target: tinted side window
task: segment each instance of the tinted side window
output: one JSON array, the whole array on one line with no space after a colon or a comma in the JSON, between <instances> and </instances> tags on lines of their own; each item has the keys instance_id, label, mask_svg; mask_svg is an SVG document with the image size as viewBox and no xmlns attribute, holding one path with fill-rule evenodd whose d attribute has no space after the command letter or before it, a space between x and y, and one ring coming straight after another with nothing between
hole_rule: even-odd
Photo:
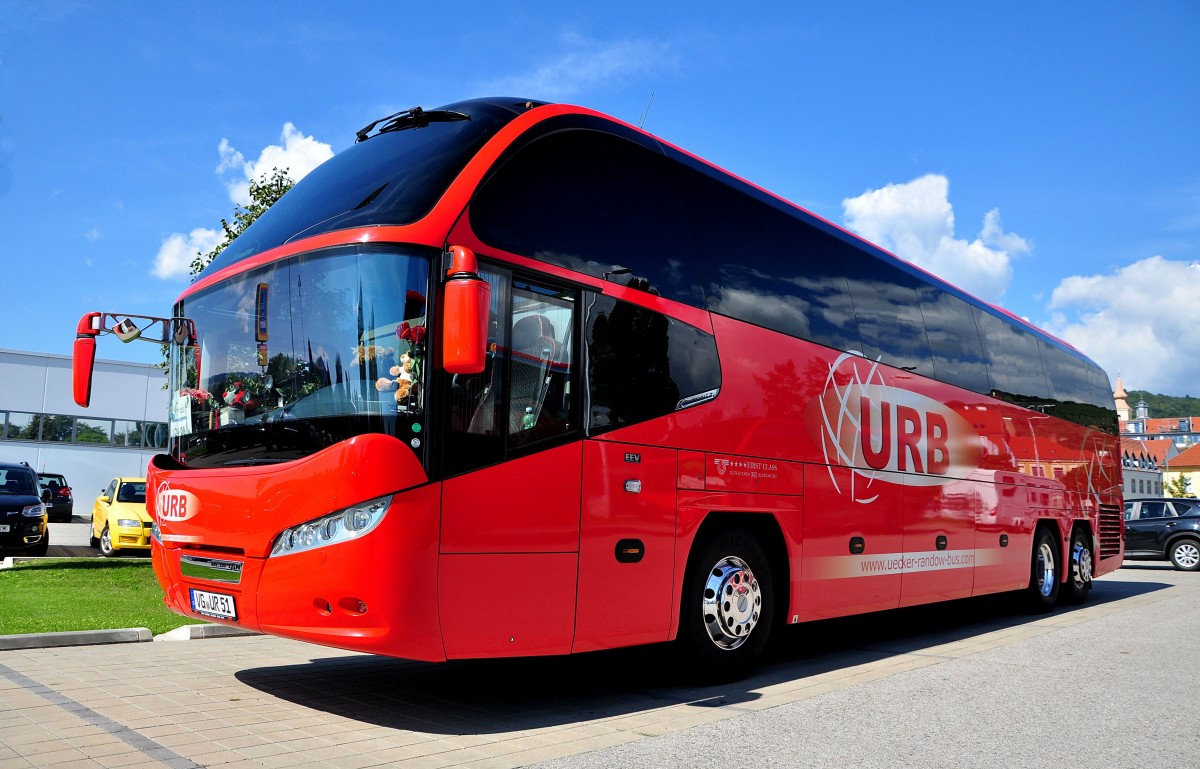
<instances>
[{"instance_id":1,"label":"tinted side window","mask_svg":"<svg viewBox=\"0 0 1200 769\"><path fill-rule=\"evenodd\" d=\"M1049 380L1052 393L1055 399L1059 401L1075 403L1092 403L1092 389L1087 366L1083 361L1044 341L1038 340L1041 356ZM1110 393L1107 401L1113 400Z\"/></svg>"},{"instance_id":2,"label":"tinted side window","mask_svg":"<svg viewBox=\"0 0 1200 769\"><path fill-rule=\"evenodd\" d=\"M918 289L921 311L932 352L935 377L941 381L980 393L990 391L990 383L972 306L959 297L926 284Z\"/></svg>"},{"instance_id":3,"label":"tinted side window","mask_svg":"<svg viewBox=\"0 0 1200 769\"><path fill-rule=\"evenodd\" d=\"M1157 519L1169 517L1174 517L1174 511L1170 509L1166 502L1160 501L1142 501L1140 509L1139 520L1144 520Z\"/></svg>"},{"instance_id":4,"label":"tinted side window","mask_svg":"<svg viewBox=\"0 0 1200 769\"><path fill-rule=\"evenodd\" d=\"M562 130L533 141L510 158L484 184L470 205L471 226L480 238L492 246L625 285L629 285L696 306L704 306L699 277L694 270L694 258L669 162L661 153L611 135L591 130Z\"/></svg>"},{"instance_id":5,"label":"tinted side window","mask_svg":"<svg viewBox=\"0 0 1200 769\"><path fill-rule=\"evenodd\" d=\"M719 390L721 379L715 340L710 334L649 309L603 296L588 297L587 339L589 370L589 432L593 434L665 415L677 410L686 399Z\"/></svg>"},{"instance_id":6,"label":"tinted side window","mask_svg":"<svg viewBox=\"0 0 1200 769\"><path fill-rule=\"evenodd\" d=\"M1176 510L1177 515L1182 516L1194 517L1200 514L1200 506L1195 502L1191 502L1176 500L1172 502Z\"/></svg>"},{"instance_id":7,"label":"tinted side window","mask_svg":"<svg viewBox=\"0 0 1200 769\"><path fill-rule=\"evenodd\" d=\"M852 262L844 263L847 267L858 266L859 270L847 276L858 328L867 358L924 376L934 376L934 371L929 343L920 305L917 300L917 282L912 276L895 266L879 260L867 258L856 265Z\"/></svg>"},{"instance_id":8,"label":"tinted side window","mask_svg":"<svg viewBox=\"0 0 1200 769\"><path fill-rule=\"evenodd\" d=\"M1038 340L1041 356L1055 401L1052 415L1079 424L1115 433L1117 429L1117 419L1112 395L1105 386L1097 387L1098 382L1106 382L1108 378L1093 365L1074 355L1045 341Z\"/></svg>"},{"instance_id":9,"label":"tinted side window","mask_svg":"<svg viewBox=\"0 0 1200 769\"><path fill-rule=\"evenodd\" d=\"M977 324L987 360L992 396L1028 407L1040 406L1051 398L1051 393L1041 361L1037 338L1025 330L987 312L974 308Z\"/></svg>"},{"instance_id":10,"label":"tinted side window","mask_svg":"<svg viewBox=\"0 0 1200 769\"><path fill-rule=\"evenodd\" d=\"M841 350L862 350L847 279L848 270L857 275L867 271L860 266L866 255L769 203L690 168L681 167L680 188L706 278L705 291L711 311Z\"/></svg>"}]
</instances>

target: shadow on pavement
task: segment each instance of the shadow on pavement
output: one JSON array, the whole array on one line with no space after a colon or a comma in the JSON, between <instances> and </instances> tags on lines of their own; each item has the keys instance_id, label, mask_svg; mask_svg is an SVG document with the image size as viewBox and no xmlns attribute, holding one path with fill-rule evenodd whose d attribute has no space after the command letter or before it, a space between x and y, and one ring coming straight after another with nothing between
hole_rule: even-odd
<instances>
[{"instance_id":1,"label":"shadow on pavement","mask_svg":"<svg viewBox=\"0 0 1200 769\"><path fill-rule=\"evenodd\" d=\"M673 646L667 644L570 656L454 662L435 664L364 655L319 659L303 664L249 669L236 673L238 680L269 695L360 722L416 732L449 735L493 733L552 726L619 716L656 707L687 703L695 707L727 707L756 700L759 688L843 669L1032 622L1047 615L1024 613L1011 596L991 596L785 627L754 674L740 681L714 686L694 686L695 672L681 669ZM1163 589L1171 585L1109 578L1097 584L1084 607L1107 603ZM1055 611L1065 613L1080 609L1064 606Z\"/></svg>"}]
</instances>

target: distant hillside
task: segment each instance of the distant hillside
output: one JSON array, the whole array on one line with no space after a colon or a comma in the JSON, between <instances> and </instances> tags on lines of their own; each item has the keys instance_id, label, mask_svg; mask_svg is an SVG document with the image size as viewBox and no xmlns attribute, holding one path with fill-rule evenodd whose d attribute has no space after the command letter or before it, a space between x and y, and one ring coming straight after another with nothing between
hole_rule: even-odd
<instances>
[{"instance_id":1,"label":"distant hillside","mask_svg":"<svg viewBox=\"0 0 1200 769\"><path fill-rule=\"evenodd\" d=\"M1149 405L1149 417L1154 418L1174 418L1200 416L1200 399L1189 396L1172 396L1157 394L1152 394L1146 391L1129 390L1127 400L1135 416L1137 403L1142 399Z\"/></svg>"}]
</instances>

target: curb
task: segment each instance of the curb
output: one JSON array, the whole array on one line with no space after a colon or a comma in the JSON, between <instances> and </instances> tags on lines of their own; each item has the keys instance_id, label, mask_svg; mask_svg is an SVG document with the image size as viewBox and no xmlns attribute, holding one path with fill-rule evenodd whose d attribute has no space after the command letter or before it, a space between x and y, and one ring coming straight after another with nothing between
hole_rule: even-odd
<instances>
[{"instance_id":1,"label":"curb","mask_svg":"<svg viewBox=\"0 0 1200 769\"><path fill-rule=\"evenodd\" d=\"M261 635L254 631L228 626L212 624L184 625L155 637L148 628L135 628L55 632L11 635L0 635L0 651L73 646L147 642L156 641L181 641L238 636Z\"/></svg>"},{"instance_id":2,"label":"curb","mask_svg":"<svg viewBox=\"0 0 1200 769\"><path fill-rule=\"evenodd\" d=\"M154 638L149 628L127 628L111 630L92 630L23 634L0 636L0 650L9 650L71 646L142 642L150 641Z\"/></svg>"},{"instance_id":3,"label":"curb","mask_svg":"<svg viewBox=\"0 0 1200 769\"><path fill-rule=\"evenodd\" d=\"M180 627L154 637L152 641L181 641L214 638L259 635L257 632L242 628L216 624L194 624Z\"/></svg>"}]
</instances>

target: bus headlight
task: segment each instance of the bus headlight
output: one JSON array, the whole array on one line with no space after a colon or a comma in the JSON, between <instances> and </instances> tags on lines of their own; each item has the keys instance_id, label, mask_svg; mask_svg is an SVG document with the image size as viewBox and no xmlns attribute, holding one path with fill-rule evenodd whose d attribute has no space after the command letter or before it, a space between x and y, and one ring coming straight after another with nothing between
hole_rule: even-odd
<instances>
[{"instance_id":1,"label":"bus headlight","mask_svg":"<svg viewBox=\"0 0 1200 769\"><path fill-rule=\"evenodd\" d=\"M393 498L389 495L352 506L343 510L298 525L285 530L277 537L270 553L271 557L288 555L353 540L370 532L381 522Z\"/></svg>"}]
</instances>

